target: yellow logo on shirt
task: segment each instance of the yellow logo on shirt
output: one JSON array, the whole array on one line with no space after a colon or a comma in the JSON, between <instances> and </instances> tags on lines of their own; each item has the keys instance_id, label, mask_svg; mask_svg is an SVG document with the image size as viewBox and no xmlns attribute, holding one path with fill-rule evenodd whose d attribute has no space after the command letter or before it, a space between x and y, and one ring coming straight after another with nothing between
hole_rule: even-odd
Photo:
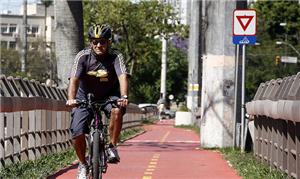
<instances>
[{"instance_id":1,"label":"yellow logo on shirt","mask_svg":"<svg viewBox=\"0 0 300 179\"><path fill-rule=\"evenodd\" d=\"M95 71L91 71L87 72L87 74L93 76L101 78L100 79L100 81L107 82L108 80L107 75L108 77L108 74L106 70L99 70Z\"/></svg>"}]
</instances>

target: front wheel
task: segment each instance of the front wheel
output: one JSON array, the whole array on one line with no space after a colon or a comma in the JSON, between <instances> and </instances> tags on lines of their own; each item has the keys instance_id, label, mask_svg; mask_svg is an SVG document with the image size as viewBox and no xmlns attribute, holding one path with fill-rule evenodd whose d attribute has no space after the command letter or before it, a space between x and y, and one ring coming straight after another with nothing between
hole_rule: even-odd
<instances>
[{"instance_id":1,"label":"front wheel","mask_svg":"<svg viewBox=\"0 0 300 179\"><path fill-rule=\"evenodd\" d=\"M92 175L93 179L102 179L102 173L103 172L99 171L100 151L99 153L100 148L100 132L99 130L95 130L93 135L92 154Z\"/></svg>"}]
</instances>

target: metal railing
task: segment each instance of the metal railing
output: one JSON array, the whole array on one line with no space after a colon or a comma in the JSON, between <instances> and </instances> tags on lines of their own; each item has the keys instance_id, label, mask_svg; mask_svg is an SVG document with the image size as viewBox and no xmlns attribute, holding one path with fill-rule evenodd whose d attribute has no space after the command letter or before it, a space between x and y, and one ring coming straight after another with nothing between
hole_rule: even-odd
<instances>
[{"instance_id":1,"label":"metal railing","mask_svg":"<svg viewBox=\"0 0 300 179\"><path fill-rule=\"evenodd\" d=\"M273 80L262 83L260 85L253 100L246 104L247 113L254 117L254 124L255 128L254 133L254 154L257 158L275 168L283 171L288 174L289 177L300 178L300 71L298 74L280 79Z\"/></svg>"},{"instance_id":2,"label":"metal railing","mask_svg":"<svg viewBox=\"0 0 300 179\"><path fill-rule=\"evenodd\" d=\"M70 119L70 113L69 109L65 107L65 102L67 98L67 93L66 89L60 89L55 87L47 86L36 81L18 78L8 77L1 75L0 78L0 139L0 168L8 164L15 163L21 161L38 159L40 156L51 153L59 152L68 149L71 145L71 137L69 129ZM124 117L122 130L124 130L142 125L142 119L144 119L145 115L137 105L130 104Z\"/></svg>"}]
</instances>

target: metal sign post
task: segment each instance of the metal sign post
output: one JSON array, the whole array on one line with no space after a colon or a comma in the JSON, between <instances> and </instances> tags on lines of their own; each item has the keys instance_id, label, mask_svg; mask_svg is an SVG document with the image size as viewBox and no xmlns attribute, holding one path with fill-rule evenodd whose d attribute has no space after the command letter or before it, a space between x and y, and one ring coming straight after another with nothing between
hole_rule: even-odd
<instances>
[{"instance_id":1,"label":"metal sign post","mask_svg":"<svg viewBox=\"0 0 300 179\"><path fill-rule=\"evenodd\" d=\"M238 122L240 124L240 121L238 119L239 116L238 115L239 108L238 104L239 100L238 101L239 92L238 88L239 82L239 63L239 45L236 45L236 49L235 66L235 95L234 100L235 98L234 107L234 126L233 131L234 129L233 136L233 146L235 147L240 146L239 138L236 137L241 135L239 135L240 132L239 130L240 126L241 125L237 125Z\"/></svg>"},{"instance_id":2,"label":"metal sign post","mask_svg":"<svg viewBox=\"0 0 300 179\"><path fill-rule=\"evenodd\" d=\"M246 124L245 117L245 63L246 59L245 57L246 45L242 45L242 85L241 102L241 133L241 149L244 150L245 143L244 142L244 138L246 134L245 133L245 122Z\"/></svg>"},{"instance_id":3,"label":"metal sign post","mask_svg":"<svg viewBox=\"0 0 300 179\"><path fill-rule=\"evenodd\" d=\"M239 10L235 9L233 13L233 44L237 45L237 50L238 52L241 45L242 49L242 78L241 101L241 130L240 134L241 144L241 150L243 151L245 148L245 138L247 130L246 126L247 126L245 119L245 74L246 54L245 56L246 50L246 45L254 45L256 42L256 11L251 9L247 9ZM238 76L236 72L236 80L235 84L237 89L238 80ZM238 71L238 63L236 63L236 71ZM235 95L236 99L235 100L235 104L237 104L237 95ZM239 56L237 56L237 61L239 61ZM235 107L235 109L235 114L237 111ZM237 119L234 120L237 121ZM236 140L235 137L234 140Z\"/></svg>"}]
</instances>

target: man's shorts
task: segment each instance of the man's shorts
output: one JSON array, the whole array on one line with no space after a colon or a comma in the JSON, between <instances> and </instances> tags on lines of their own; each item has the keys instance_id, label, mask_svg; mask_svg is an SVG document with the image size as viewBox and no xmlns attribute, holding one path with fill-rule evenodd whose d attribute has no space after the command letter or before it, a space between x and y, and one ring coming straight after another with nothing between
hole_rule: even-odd
<instances>
[{"instance_id":1,"label":"man's shorts","mask_svg":"<svg viewBox=\"0 0 300 179\"><path fill-rule=\"evenodd\" d=\"M89 132L89 125L93 116L92 117L92 113L86 108L82 107L76 107L78 108L73 108L71 114L71 120L70 129L72 136L72 138L74 138L82 134L88 134ZM116 107L111 104L107 104L104 109L105 115L109 118L113 107L114 108ZM114 97L110 97L110 99L119 99L119 97L113 96ZM126 111L125 107L123 111L122 112L123 116L124 115Z\"/></svg>"}]
</instances>

